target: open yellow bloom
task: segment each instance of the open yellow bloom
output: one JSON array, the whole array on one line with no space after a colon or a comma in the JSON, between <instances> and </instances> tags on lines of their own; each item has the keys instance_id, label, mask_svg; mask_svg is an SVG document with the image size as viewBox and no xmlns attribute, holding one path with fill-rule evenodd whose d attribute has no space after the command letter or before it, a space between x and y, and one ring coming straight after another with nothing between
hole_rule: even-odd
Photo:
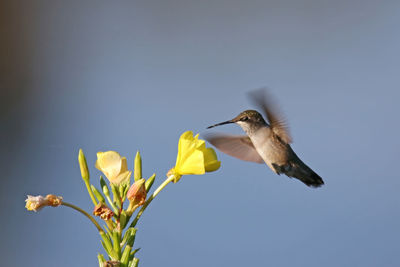
<instances>
[{"instance_id":1,"label":"open yellow bloom","mask_svg":"<svg viewBox=\"0 0 400 267\"><path fill-rule=\"evenodd\" d=\"M195 174L203 174L206 172L211 172L219 169L221 162L217 158L215 151L211 148L206 148L204 140L198 139L199 135L193 136L193 131L187 131L180 136L178 147L178 153L176 163L174 168L170 170L169 174L174 174L176 178L175 178L174 182L178 181L182 175Z\"/></svg>"},{"instance_id":2,"label":"open yellow bloom","mask_svg":"<svg viewBox=\"0 0 400 267\"><path fill-rule=\"evenodd\" d=\"M127 161L125 157L121 157L120 154L114 151L109 151L105 152L98 152L97 155L96 168L103 172L104 174L111 183L118 185L123 181L130 178L132 172L128 170L127 165Z\"/></svg>"}]
</instances>

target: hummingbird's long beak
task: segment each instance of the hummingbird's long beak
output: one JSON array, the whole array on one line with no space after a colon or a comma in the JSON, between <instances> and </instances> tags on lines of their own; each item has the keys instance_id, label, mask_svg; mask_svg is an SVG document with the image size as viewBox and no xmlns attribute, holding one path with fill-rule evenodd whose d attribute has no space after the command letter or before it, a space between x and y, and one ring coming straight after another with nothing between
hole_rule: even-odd
<instances>
[{"instance_id":1,"label":"hummingbird's long beak","mask_svg":"<svg viewBox=\"0 0 400 267\"><path fill-rule=\"evenodd\" d=\"M224 122L218 123L217 124L207 127L207 129L208 129L218 126L227 124L234 123L234 121L233 120L229 120Z\"/></svg>"}]
</instances>

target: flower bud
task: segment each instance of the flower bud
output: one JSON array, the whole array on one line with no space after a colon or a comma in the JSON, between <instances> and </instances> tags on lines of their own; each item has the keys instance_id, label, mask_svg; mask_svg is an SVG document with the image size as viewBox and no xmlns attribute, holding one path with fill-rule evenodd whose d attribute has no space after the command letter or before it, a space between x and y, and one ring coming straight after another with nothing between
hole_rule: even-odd
<instances>
[{"instance_id":1,"label":"flower bud","mask_svg":"<svg viewBox=\"0 0 400 267\"><path fill-rule=\"evenodd\" d=\"M143 178L134 183L130 188L127 193L127 198L128 198L130 202L129 206L127 210L127 214L130 215L133 213L136 208L144 204L146 199L147 194L145 184L145 179Z\"/></svg>"},{"instance_id":2,"label":"flower bud","mask_svg":"<svg viewBox=\"0 0 400 267\"><path fill-rule=\"evenodd\" d=\"M103 193L107 196L109 196L109 190L107 184L106 184L104 179L101 175L100 177L100 183Z\"/></svg>"},{"instance_id":3,"label":"flower bud","mask_svg":"<svg viewBox=\"0 0 400 267\"><path fill-rule=\"evenodd\" d=\"M89 181L89 173L87 164L85 156L81 148L79 151L78 159L80 167L81 175L83 180L85 181Z\"/></svg>"},{"instance_id":4,"label":"flower bud","mask_svg":"<svg viewBox=\"0 0 400 267\"><path fill-rule=\"evenodd\" d=\"M138 150L135 157L134 166L134 180L137 181L141 179L142 177L142 165L141 156Z\"/></svg>"}]
</instances>

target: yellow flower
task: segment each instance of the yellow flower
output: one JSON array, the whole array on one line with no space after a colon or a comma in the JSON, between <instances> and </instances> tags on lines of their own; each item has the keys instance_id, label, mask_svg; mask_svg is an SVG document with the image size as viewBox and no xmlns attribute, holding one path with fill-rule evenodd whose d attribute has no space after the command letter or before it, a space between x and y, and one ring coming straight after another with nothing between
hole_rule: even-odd
<instances>
[{"instance_id":1,"label":"yellow flower","mask_svg":"<svg viewBox=\"0 0 400 267\"><path fill-rule=\"evenodd\" d=\"M195 174L203 174L206 172L211 172L219 169L221 162L217 158L215 151L211 148L206 148L204 140L198 139L199 135L198 134L193 138L193 131L187 131L180 136L178 147L178 153L176 163L174 168L169 171L168 175L173 174L175 177L174 182L178 182L182 175Z\"/></svg>"},{"instance_id":2,"label":"yellow flower","mask_svg":"<svg viewBox=\"0 0 400 267\"><path fill-rule=\"evenodd\" d=\"M127 165L127 161L125 157L121 157L120 154L114 151L109 151L105 152L98 152L97 155L96 168L103 172L104 174L111 183L118 185L125 180L130 178L132 172L128 170Z\"/></svg>"},{"instance_id":3,"label":"yellow flower","mask_svg":"<svg viewBox=\"0 0 400 267\"><path fill-rule=\"evenodd\" d=\"M44 207L47 206L51 206L56 207L62 204L62 197L49 194L45 197L44 197L40 195L38 196L34 196L28 195L26 200L26 209L30 211L38 211Z\"/></svg>"}]
</instances>

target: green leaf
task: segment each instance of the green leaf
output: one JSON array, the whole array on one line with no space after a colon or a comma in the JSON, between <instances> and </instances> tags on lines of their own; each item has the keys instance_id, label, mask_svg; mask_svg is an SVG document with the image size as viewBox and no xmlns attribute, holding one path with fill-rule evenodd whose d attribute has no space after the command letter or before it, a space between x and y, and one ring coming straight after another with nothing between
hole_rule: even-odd
<instances>
[{"instance_id":1,"label":"green leaf","mask_svg":"<svg viewBox=\"0 0 400 267\"><path fill-rule=\"evenodd\" d=\"M97 258L98 256L99 267L104 267L104 262L106 261L103 255L102 254L98 254Z\"/></svg>"},{"instance_id":2,"label":"green leaf","mask_svg":"<svg viewBox=\"0 0 400 267\"><path fill-rule=\"evenodd\" d=\"M127 245L125 248L121 257L121 262L125 267L128 264L129 260L130 253L132 248L131 246Z\"/></svg>"},{"instance_id":3,"label":"green leaf","mask_svg":"<svg viewBox=\"0 0 400 267\"><path fill-rule=\"evenodd\" d=\"M91 189L93 192L98 201L102 203L105 203L105 200L103 196L99 190L93 185L89 185L91 186Z\"/></svg>"},{"instance_id":4,"label":"green leaf","mask_svg":"<svg viewBox=\"0 0 400 267\"><path fill-rule=\"evenodd\" d=\"M106 253L109 254L109 252L104 242L101 240L101 243Z\"/></svg>"},{"instance_id":5,"label":"green leaf","mask_svg":"<svg viewBox=\"0 0 400 267\"><path fill-rule=\"evenodd\" d=\"M100 233L102 240L101 242L106 252L109 256L110 257L115 260L119 260L118 255L113 249L113 246L110 239L109 238L106 233L102 232L100 232Z\"/></svg>"},{"instance_id":6,"label":"green leaf","mask_svg":"<svg viewBox=\"0 0 400 267\"><path fill-rule=\"evenodd\" d=\"M107 225L103 225L106 230L108 236L112 236L112 234L108 226Z\"/></svg>"},{"instance_id":7,"label":"green leaf","mask_svg":"<svg viewBox=\"0 0 400 267\"><path fill-rule=\"evenodd\" d=\"M130 264L129 267L137 267L139 263L139 259L138 258L134 258Z\"/></svg>"},{"instance_id":8,"label":"green leaf","mask_svg":"<svg viewBox=\"0 0 400 267\"><path fill-rule=\"evenodd\" d=\"M117 260L120 260L121 254L121 249L120 244L121 240L120 239L120 235L117 229L116 229L114 230L113 231L113 236L112 234L113 242L113 249L115 252L117 256Z\"/></svg>"},{"instance_id":9,"label":"green leaf","mask_svg":"<svg viewBox=\"0 0 400 267\"><path fill-rule=\"evenodd\" d=\"M125 210L122 210L122 211L120 215L120 228L122 231L125 227L129 218L128 217Z\"/></svg>"},{"instance_id":10,"label":"green leaf","mask_svg":"<svg viewBox=\"0 0 400 267\"><path fill-rule=\"evenodd\" d=\"M121 243L121 247L125 245L125 244L128 240L130 237L131 236L136 234L136 229L132 227L130 227L126 230Z\"/></svg>"},{"instance_id":11,"label":"green leaf","mask_svg":"<svg viewBox=\"0 0 400 267\"><path fill-rule=\"evenodd\" d=\"M112 191L113 195L113 200L115 204L116 204L119 209L121 208L122 202L121 204L121 199L119 194L117 186L113 184L111 184Z\"/></svg>"}]
</instances>

